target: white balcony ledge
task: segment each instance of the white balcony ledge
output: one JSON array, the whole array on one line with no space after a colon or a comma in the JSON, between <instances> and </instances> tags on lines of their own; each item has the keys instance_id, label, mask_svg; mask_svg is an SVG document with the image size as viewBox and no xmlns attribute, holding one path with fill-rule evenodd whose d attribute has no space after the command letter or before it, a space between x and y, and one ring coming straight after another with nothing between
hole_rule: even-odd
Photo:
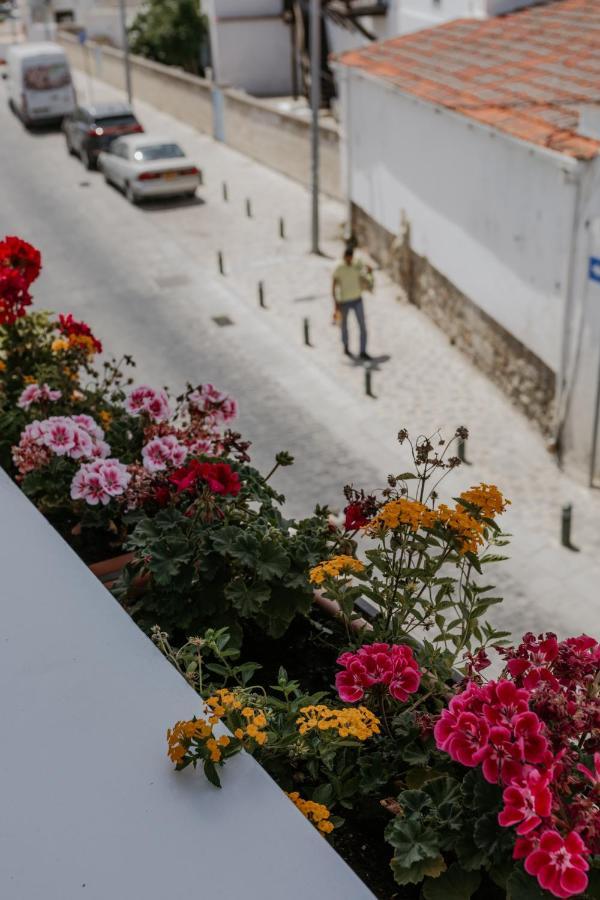
<instances>
[{"instance_id":1,"label":"white balcony ledge","mask_svg":"<svg viewBox=\"0 0 600 900\"><path fill-rule=\"evenodd\" d=\"M5 900L122 900L179 900L185 898L292 900L321 897L330 900L366 900L373 896L258 765L245 754L230 761L223 771L223 790L210 787L201 772L176 773L165 755L165 730L171 723L200 711L197 696L0 469L0 689L2 764L0 768L0 896Z\"/></svg>"}]
</instances>

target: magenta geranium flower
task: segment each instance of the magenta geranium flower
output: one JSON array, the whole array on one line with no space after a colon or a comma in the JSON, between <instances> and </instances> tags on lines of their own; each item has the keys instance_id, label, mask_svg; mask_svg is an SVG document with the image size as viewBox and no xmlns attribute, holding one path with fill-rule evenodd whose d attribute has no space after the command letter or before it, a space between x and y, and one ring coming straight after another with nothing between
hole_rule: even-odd
<instances>
[{"instance_id":1,"label":"magenta geranium flower","mask_svg":"<svg viewBox=\"0 0 600 900\"><path fill-rule=\"evenodd\" d=\"M504 809L498 815L498 823L505 828L516 824L516 834L525 835L537 828L541 824L542 819L550 816L552 808L552 795L548 785L550 777L533 768L523 769L523 776L504 789L503 795Z\"/></svg>"},{"instance_id":2,"label":"magenta geranium flower","mask_svg":"<svg viewBox=\"0 0 600 900\"><path fill-rule=\"evenodd\" d=\"M336 662L344 669L336 675L336 688L341 699L347 702L357 702L363 698L366 691L376 685L385 685L392 697L400 702L405 702L410 694L419 689L421 674L411 648L406 645L378 643L363 645L356 653L349 652L342 654Z\"/></svg>"},{"instance_id":3,"label":"magenta geranium flower","mask_svg":"<svg viewBox=\"0 0 600 900\"><path fill-rule=\"evenodd\" d=\"M559 898L567 898L585 891L588 884L587 872L589 865L584 855L589 851L580 836L572 831L564 839L556 830L547 830L541 836L537 848L532 850L525 859L525 869L528 874L536 877L541 887Z\"/></svg>"}]
</instances>

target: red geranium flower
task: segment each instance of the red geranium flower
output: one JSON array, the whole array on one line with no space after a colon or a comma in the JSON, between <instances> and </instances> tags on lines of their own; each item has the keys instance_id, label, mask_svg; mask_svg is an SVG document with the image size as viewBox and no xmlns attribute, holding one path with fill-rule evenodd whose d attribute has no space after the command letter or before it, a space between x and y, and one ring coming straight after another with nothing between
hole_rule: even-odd
<instances>
[{"instance_id":1,"label":"red geranium flower","mask_svg":"<svg viewBox=\"0 0 600 900\"><path fill-rule=\"evenodd\" d=\"M352 502L344 509L345 517L345 521L344 526L346 531L354 531L364 526L370 521L370 517L365 513L364 506L361 502Z\"/></svg>"},{"instance_id":2,"label":"red geranium flower","mask_svg":"<svg viewBox=\"0 0 600 900\"><path fill-rule=\"evenodd\" d=\"M28 290L28 283L20 271L0 265L0 325L13 325L17 320L26 314L26 308L33 302Z\"/></svg>"},{"instance_id":3,"label":"red geranium flower","mask_svg":"<svg viewBox=\"0 0 600 900\"><path fill-rule=\"evenodd\" d=\"M537 849L532 850L525 860L525 869L528 874L536 877L541 887L559 898L567 898L584 892L588 884L587 872L589 865L584 855L588 850L580 836L572 831L564 839L556 830L547 830L542 834Z\"/></svg>"},{"instance_id":4,"label":"red geranium flower","mask_svg":"<svg viewBox=\"0 0 600 900\"><path fill-rule=\"evenodd\" d=\"M171 475L170 480L176 487L178 493L193 489L199 480L205 481L214 494L237 496L241 489L241 483L238 473L233 471L227 463L204 463L192 459L189 464L178 469Z\"/></svg>"},{"instance_id":5,"label":"red geranium flower","mask_svg":"<svg viewBox=\"0 0 600 900\"><path fill-rule=\"evenodd\" d=\"M67 336L75 335L76 336L84 336L90 338L96 352L101 354L102 350L102 344L93 334L90 327L85 322L79 321L74 319L73 315L70 313L66 315L64 314L59 314L59 329L61 333Z\"/></svg>"},{"instance_id":6,"label":"red geranium flower","mask_svg":"<svg viewBox=\"0 0 600 900\"><path fill-rule=\"evenodd\" d=\"M41 254L35 247L18 237L14 236L7 236L0 244L0 267L6 267L16 269L23 278L27 288L37 278L41 269Z\"/></svg>"},{"instance_id":7,"label":"red geranium flower","mask_svg":"<svg viewBox=\"0 0 600 900\"><path fill-rule=\"evenodd\" d=\"M200 476L207 482L210 489L215 493L223 495L229 495L236 496L241 491L241 485L238 473L232 470L231 466L225 463L203 463L201 466Z\"/></svg>"}]
</instances>

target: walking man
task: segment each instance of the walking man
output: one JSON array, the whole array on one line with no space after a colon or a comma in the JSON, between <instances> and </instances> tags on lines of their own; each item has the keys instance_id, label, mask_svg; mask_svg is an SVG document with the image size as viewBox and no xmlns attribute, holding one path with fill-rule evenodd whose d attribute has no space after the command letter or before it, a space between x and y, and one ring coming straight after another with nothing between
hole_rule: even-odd
<instances>
[{"instance_id":1,"label":"walking man","mask_svg":"<svg viewBox=\"0 0 600 900\"><path fill-rule=\"evenodd\" d=\"M344 352L348 356L352 357L349 347L348 318L351 310L355 316L360 330L360 344L359 359L364 360L372 359L367 352L367 334L362 294L363 290L373 291L373 277L371 267L364 264L359 260L355 260L353 247L349 244L345 249L343 261L338 264L333 274L332 291L334 306L334 323L341 317L341 334Z\"/></svg>"}]
</instances>

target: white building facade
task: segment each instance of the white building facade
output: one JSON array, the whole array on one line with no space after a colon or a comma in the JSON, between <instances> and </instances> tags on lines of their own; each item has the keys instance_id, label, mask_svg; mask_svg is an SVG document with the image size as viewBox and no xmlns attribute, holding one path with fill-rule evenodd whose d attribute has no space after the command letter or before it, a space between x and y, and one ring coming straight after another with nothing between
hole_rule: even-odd
<instances>
[{"instance_id":1,"label":"white building facade","mask_svg":"<svg viewBox=\"0 0 600 900\"><path fill-rule=\"evenodd\" d=\"M345 190L356 235L402 283L410 300L423 308L474 361L549 435L557 439L562 459L585 480L600 483L600 436L598 422L600 391L600 165L593 142L572 143L567 153L529 139L523 125L523 138L397 86L392 75L380 78L368 65L356 67L351 56L338 67ZM533 119L529 126L533 136L538 126Z\"/></svg>"}]
</instances>

